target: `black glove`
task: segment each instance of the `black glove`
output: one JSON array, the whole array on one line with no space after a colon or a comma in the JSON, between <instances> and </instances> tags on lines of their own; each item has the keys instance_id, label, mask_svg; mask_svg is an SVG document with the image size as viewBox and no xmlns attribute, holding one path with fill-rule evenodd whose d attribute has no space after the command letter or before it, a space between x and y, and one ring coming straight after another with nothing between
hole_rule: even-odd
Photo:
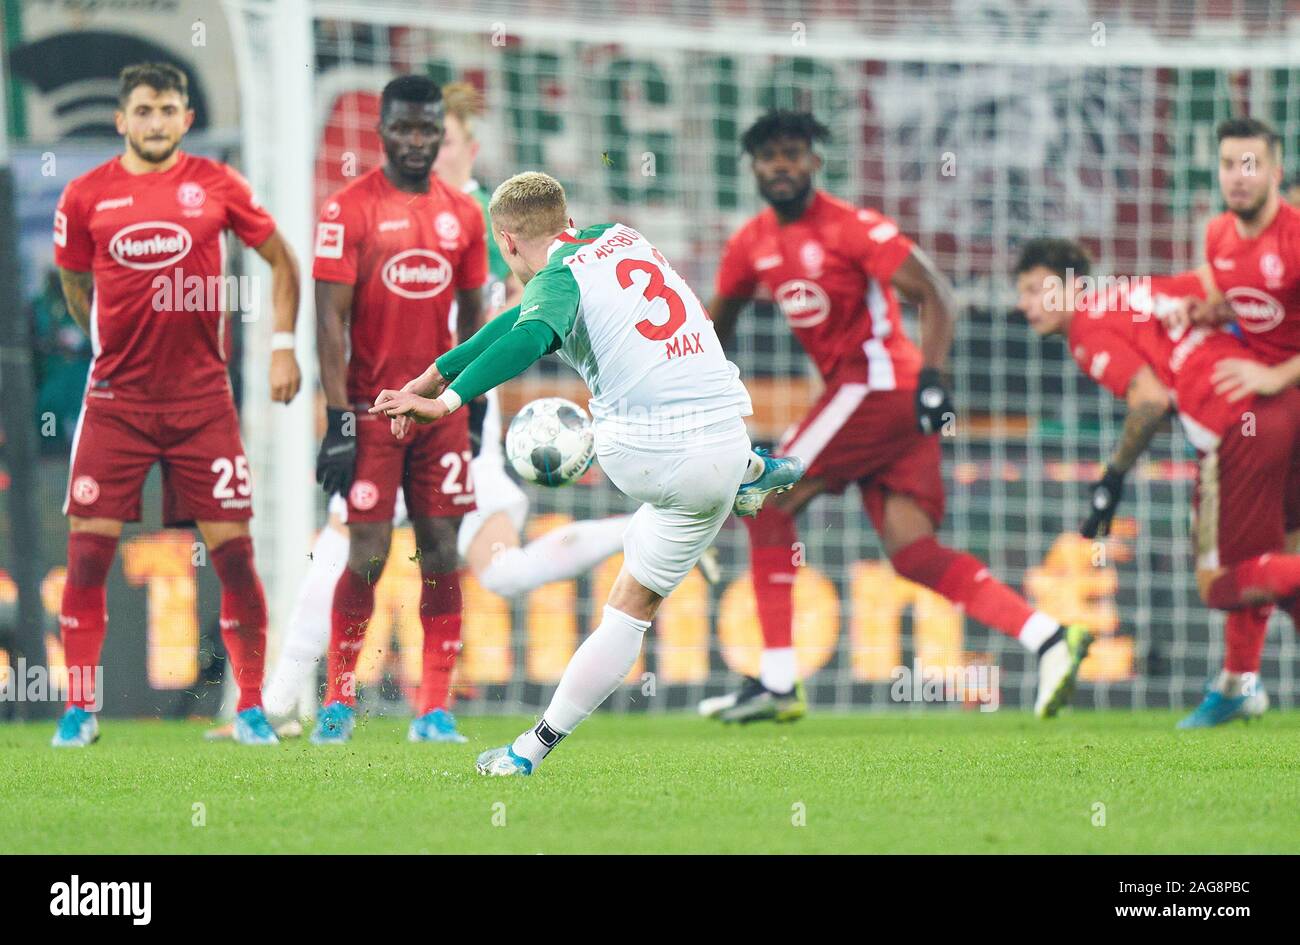
<instances>
[{"instance_id":1,"label":"black glove","mask_svg":"<svg viewBox=\"0 0 1300 945\"><path fill-rule=\"evenodd\" d=\"M1091 486L1090 513L1080 529L1081 535L1086 538L1106 537L1109 533L1112 520L1122 497L1125 473L1107 468L1102 478Z\"/></svg>"},{"instance_id":2,"label":"black glove","mask_svg":"<svg viewBox=\"0 0 1300 945\"><path fill-rule=\"evenodd\" d=\"M468 405L468 417L471 451L472 456L477 457L481 452L483 428L488 406L487 396L481 396L471 400Z\"/></svg>"},{"instance_id":3,"label":"black glove","mask_svg":"<svg viewBox=\"0 0 1300 945\"><path fill-rule=\"evenodd\" d=\"M916 393L916 408L919 429L925 434L938 433L950 418L955 418L955 411L939 370L932 367L925 367L920 371Z\"/></svg>"},{"instance_id":4,"label":"black glove","mask_svg":"<svg viewBox=\"0 0 1300 945\"><path fill-rule=\"evenodd\" d=\"M357 451L355 426L357 421L354 412L327 407L327 429L318 454L316 466L316 478L329 496L335 493L346 496L354 477ZM345 422L352 428L350 434L344 431Z\"/></svg>"}]
</instances>

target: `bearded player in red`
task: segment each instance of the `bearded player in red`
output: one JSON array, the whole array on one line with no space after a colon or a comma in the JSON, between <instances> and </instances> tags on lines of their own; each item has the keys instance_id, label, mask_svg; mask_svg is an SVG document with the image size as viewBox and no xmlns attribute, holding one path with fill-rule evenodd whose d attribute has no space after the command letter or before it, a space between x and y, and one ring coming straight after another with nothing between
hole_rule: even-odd
<instances>
[{"instance_id":1,"label":"bearded player in red","mask_svg":"<svg viewBox=\"0 0 1300 945\"><path fill-rule=\"evenodd\" d=\"M389 82L381 96L379 131L386 161L341 190L324 204L317 227L314 264L320 373L327 400L327 432L318 456L317 477L326 491L347 496L348 559L333 596L326 693L312 740L318 744L347 743L355 726L355 669L375 601L374 589L387 560L398 488L402 487L417 546L423 588L418 605L424 632L423 669L417 714L407 734L410 741L464 742L447 707L450 679L459 647L462 608L456 539L462 516L476 507L470 472L471 451L466 411L418 429L400 441L391 436L387 420L366 412L381 388L399 388L456 344L449 323L453 299L457 306L457 331L462 341L477 329L488 262L484 216L477 202L431 174L445 128L440 88L424 76L406 75Z\"/></svg>"},{"instance_id":2,"label":"bearded player in red","mask_svg":"<svg viewBox=\"0 0 1300 945\"><path fill-rule=\"evenodd\" d=\"M945 511L939 433L956 421L942 377L954 333L950 287L928 258L888 218L870 209L858 209L812 186L822 162L813 145L830 135L811 114L776 111L761 117L741 138L767 208L733 235L725 249L710 310L719 338L727 340L741 311L761 288L775 303L822 375L826 387L805 418L782 440L778 452L803 458L808 473L791 491L770 497L756 517L748 519L753 583L764 642L760 678L747 680L737 692L700 703L700 712L730 721L793 720L807 711L791 642L797 513L816 496L855 484L897 574L935 591L1038 656L1039 687L1034 710L1039 717L1052 717L1068 699L1092 638L1083 626L1063 627L992 576L980 560L940 544L935 535ZM903 334L896 291L918 306L922 337L920 350Z\"/></svg>"},{"instance_id":3,"label":"bearded player in red","mask_svg":"<svg viewBox=\"0 0 1300 945\"><path fill-rule=\"evenodd\" d=\"M288 403L301 383L292 345L299 290L297 265L274 220L256 203L245 180L224 164L178 150L193 121L184 73L169 64L142 64L122 71L116 125L125 142L125 152L68 184L53 221L55 253L69 310L92 339L94 353L85 401L73 441L65 512L69 519L68 566L59 620L73 695L52 739L56 747L81 747L97 739L95 677L107 625L105 584L124 522L140 520L141 489L153 464L162 463L165 525L197 524L221 583L221 631L239 692L234 739L245 744L274 744L277 740L260 705L267 617L263 590L255 569L248 523L252 513L251 484L226 365L223 233L229 228L271 265L274 320L271 384L273 399Z\"/></svg>"},{"instance_id":4,"label":"bearded player in red","mask_svg":"<svg viewBox=\"0 0 1300 945\"><path fill-rule=\"evenodd\" d=\"M1043 238L1025 244L1016 267L1018 307L1038 335L1065 334L1072 355L1082 371L1129 405L1121 440L1094 490L1092 511L1082 530L1086 537L1106 534L1123 490L1124 477L1173 409L1178 413L1189 441L1201 455L1196 490L1194 539L1198 588L1205 604L1227 612L1225 666L1196 710L1179 723L1179 728L1203 728L1261 715L1268 699L1257 679L1268 615L1275 601L1289 601L1292 612L1300 586L1300 556L1286 553L1286 525L1300 510L1300 485L1295 474L1300 456L1300 391L1290 386L1271 396L1249 394L1235 399L1216 391L1213 378L1227 360L1260 364L1238 337L1217 327L1169 325L1174 308L1186 307L1186 299L1205 299L1208 280L1198 273L1113 282L1102 291L1086 287L1091 262L1082 248L1068 240Z\"/></svg>"},{"instance_id":5,"label":"bearded player in red","mask_svg":"<svg viewBox=\"0 0 1300 945\"><path fill-rule=\"evenodd\" d=\"M1300 210L1282 200L1283 161L1280 136L1268 123L1248 116L1225 120L1215 129L1219 144L1218 183L1226 210L1208 223L1205 241L1206 260L1199 272L1211 287L1208 297L1176 310L1166 319L1172 327L1229 325L1248 348L1251 358L1228 358L1216 365L1213 378L1217 391L1235 402L1252 395L1274 395L1300 382ZM1231 614L1228 631L1264 640L1270 606ZM1300 551L1300 508L1289 507L1285 523L1288 549ZM1238 699L1244 682L1229 676L1220 678L1212 689L1223 692L1229 701ZM1300 597L1281 601L1281 605L1300 628ZM1250 622L1249 629L1237 625Z\"/></svg>"}]
</instances>

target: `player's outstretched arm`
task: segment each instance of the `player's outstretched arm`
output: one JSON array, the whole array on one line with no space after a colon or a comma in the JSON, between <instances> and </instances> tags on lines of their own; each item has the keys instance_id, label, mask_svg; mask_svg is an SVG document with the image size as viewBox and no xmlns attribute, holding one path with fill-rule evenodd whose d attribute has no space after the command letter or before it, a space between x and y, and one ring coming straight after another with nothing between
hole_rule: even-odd
<instances>
[{"instance_id":1,"label":"player's outstretched arm","mask_svg":"<svg viewBox=\"0 0 1300 945\"><path fill-rule=\"evenodd\" d=\"M481 395L517 376L558 345L559 337L550 325L535 319L517 323L461 372L446 390L436 399L423 398L409 391L382 390L369 412L384 414L395 420L406 417L418 423L433 422L456 410L461 404ZM394 435L404 436L404 427L394 423Z\"/></svg>"},{"instance_id":2,"label":"player's outstretched arm","mask_svg":"<svg viewBox=\"0 0 1300 945\"><path fill-rule=\"evenodd\" d=\"M1145 450L1156 433L1162 426L1172 406L1171 396L1148 365L1144 365L1130 381L1126 398L1128 409L1120 440L1101 478L1092 488L1091 511L1080 532L1086 539L1109 534L1111 522L1122 496L1126 474Z\"/></svg>"},{"instance_id":3,"label":"player's outstretched arm","mask_svg":"<svg viewBox=\"0 0 1300 945\"><path fill-rule=\"evenodd\" d=\"M81 272L60 267L59 272L62 289L69 312L77 323L88 336L90 333L90 315L94 284L92 271Z\"/></svg>"},{"instance_id":4,"label":"player's outstretched arm","mask_svg":"<svg viewBox=\"0 0 1300 945\"><path fill-rule=\"evenodd\" d=\"M298 264L291 247L277 229L271 236L256 247L256 252L270 265L272 272L272 290L273 328L270 377L271 396L274 402L289 403L301 387L301 374L294 350L294 335L300 299L300 281Z\"/></svg>"},{"instance_id":5,"label":"player's outstretched arm","mask_svg":"<svg viewBox=\"0 0 1300 945\"><path fill-rule=\"evenodd\" d=\"M923 365L918 381L916 404L919 428L926 434L937 433L956 417L944 380L944 373L955 332L955 302L951 284L922 250L914 246L892 276L891 283L904 298L918 307Z\"/></svg>"},{"instance_id":6,"label":"player's outstretched arm","mask_svg":"<svg viewBox=\"0 0 1300 945\"><path fill-rule=\"evenodd\" d=\"M708 306L708 312L715 332L721 344L726 345L734 333L736 323L740 314L749 303L751 299L714 295Z\"/></svg>"},{"instance_id":7,"label":"player's outstretched arm","mask_svg":"<svg viewBox=\"0 0 1300 945\"><path fill-rule=\"evenodd\" d=\"M516 305L499 314L473 336L440 356L431 367L448 382L455 379L467 367L510 330L516 324L521 308ZM416 393L426 396L436 392L425 389L415 389Z\"/></svg>"}]
</instances>

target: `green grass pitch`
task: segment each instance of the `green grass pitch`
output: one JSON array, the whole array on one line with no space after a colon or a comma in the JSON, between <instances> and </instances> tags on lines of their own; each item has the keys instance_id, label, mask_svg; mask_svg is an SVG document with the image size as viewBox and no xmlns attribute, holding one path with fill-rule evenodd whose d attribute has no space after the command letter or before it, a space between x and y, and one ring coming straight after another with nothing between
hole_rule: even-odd
<instances>
[{"instance_id":1,"label":"green grass pitch","mask_svg":"<svg viewBox=\"0 0 1300 945\"><path fill-rule=\"evenodd\" d=\"M0 725L0 852L76 853L381 852L943 852L1160 853L1300 851L1300 712L1271 712L1261 722L1190 734L1173 731L1177 712L1074 712L1047 724L1019 712L816 715L794 725L732 728L687 715L597 715L564 743L532 778L485 779L472 770L476 752L514 737L528 719L466 716L460 721L471 743L461 746L407 745L404 721L383 718L361 724L350 747L319 748L297 738L271 750L203 742L204 723L106 720L100 743L86 750L56 752L47 746L53 725Z\"/></svg>"}]
</instances>

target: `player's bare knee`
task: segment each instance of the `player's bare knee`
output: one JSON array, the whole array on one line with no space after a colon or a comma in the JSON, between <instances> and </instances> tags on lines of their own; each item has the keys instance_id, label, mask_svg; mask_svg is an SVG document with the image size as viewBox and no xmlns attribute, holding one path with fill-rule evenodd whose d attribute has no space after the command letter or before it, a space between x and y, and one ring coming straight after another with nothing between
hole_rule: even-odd
<instances>
[{"instance_id":1,"label":"player's bare knee","mask_svg":"<svg viewBox=\"0 0 1300 945\"><path fill-rule=\"evenodd\" d=\"M425 574L444 573L455 570L459 562L457 547L457 539L461 517L450 517L448 518L426 518L413 520L412 525L419 554L421 571Z\"/></svg>"},{"instance_id":2,"label":"player's bare knee","mask_svg":"<svg viewBox=\"0 0 1300 945\"><path fill-rule=\"evenodd\" d=\"M124 523L118 520L103 518L89 518L74 516L68 516L69 531L101 535L108 537L119 537Z\"/></svg>"},{"instance_id":3,"label":"player's bare knee","mask_svg":"<svg viewBox=\"0 0 1300 945\"><path fill-rule=\"evenodd\" d=\"M370 523L353 523L349 525L350 537L348 568L355 573L368 576L371 581L377 580L384 568L389 552L391 536L391 525L386 522L374 522Z\"/></svg>"}]
</instances>

